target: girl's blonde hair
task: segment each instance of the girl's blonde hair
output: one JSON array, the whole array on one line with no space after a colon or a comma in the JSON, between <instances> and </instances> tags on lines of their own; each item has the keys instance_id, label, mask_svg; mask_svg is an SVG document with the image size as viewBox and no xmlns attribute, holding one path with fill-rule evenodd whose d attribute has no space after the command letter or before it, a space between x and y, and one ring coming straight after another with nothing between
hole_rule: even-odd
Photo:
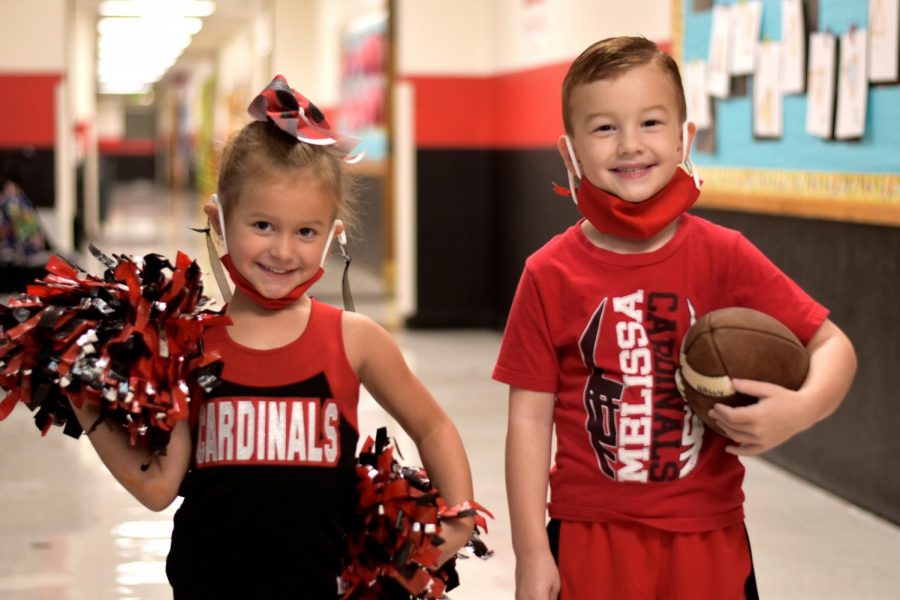
<instances>
[{"instance_id":1,"label":"girl's blonde hair","mask_svg":"<svg viewBox=\"0 0 900 600\"><path fill-rule=\"evenodd\" d=\"M217 188L218 197L226 216L240 197L247 181L294 174L302 169L312 173L335 201L335 217L341 219L349 229L356 223L355 206L355 183L345 168L342 154L332 146L308 144L295 139L270 122L255 121L246 125L229 139L222 151Z\"/></svg>"}]
</instances>

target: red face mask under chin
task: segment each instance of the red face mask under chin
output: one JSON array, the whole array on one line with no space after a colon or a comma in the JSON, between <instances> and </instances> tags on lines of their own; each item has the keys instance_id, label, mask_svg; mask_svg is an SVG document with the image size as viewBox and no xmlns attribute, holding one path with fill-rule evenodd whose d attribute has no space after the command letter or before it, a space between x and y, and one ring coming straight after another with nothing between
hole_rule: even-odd
<instances>
[{"instance_id":1,"label":"red face mask under chin","mask_svg":"<svg viewBox=\"0 0 900 600\"><path fill-rule=\"evenodd\" d=\"M586 178L581 178L581 183L576 192L576 203L579 211L600 233L636 240L644 240L653 237L691 207L699 196L699 191L692 176L679 167L670 181L654 195L641 202L627 202L595 186Z\"/></svg>"},{"instance_id":2,"label":"red face mask under chin","mask_svg":"<svg viewBox=\"0 0 900 600\"><path fill-rule=\"evenodd\" d=\"M311 278L295 287L286 295L280 298L268 298L259 293L249 280L243 277L235 267L229 255L225 254L220 259L238 289L256 303L265 309L272 310L282 309L298 300L305 292L323 276L324 268L320 266L316 272Z\"/></svg>"}]
</instances>

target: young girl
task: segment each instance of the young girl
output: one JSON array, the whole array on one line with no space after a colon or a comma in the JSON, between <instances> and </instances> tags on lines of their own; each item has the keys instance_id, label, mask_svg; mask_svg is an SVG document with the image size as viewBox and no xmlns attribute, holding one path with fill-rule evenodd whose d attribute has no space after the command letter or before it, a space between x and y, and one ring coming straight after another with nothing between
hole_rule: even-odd
<instances>
[{"instance_id":1,"label":"young girl","mask_svg":"<svg viewBox=\"0 0 900 600\"><path fill-rule=\"evenodd\" d=\"M237 287L225 310L233 324L211 328L204 336L205 351L218 351L224 363L220 385L202 398L194 398L190 420L178 421L164 456L154 455L142 446L131 447L123 430L102 426L89 433L93 446L118 481L150 510L163 510L182 494L185 499L176 514L166 571L177 598L267 597L336 598L341 567L342 533L355 506L355 453L358 439L357 402L361 383L414 440L429 474L450 506L472 498L472 483L466 455L456 427L408 367L391 335L369 318L328 306L309 297L307 290L321 275L323 261L333 237L342 234L348 214L342 163L349 141L334 134L318 109L278 76L251 104L250 114L256 119L231 138L222 156L217 197L203 208L228 249L222 259ZM472 529L471 519L443 522L441 564L464 545ZM86 404L78 413L80 423L89 432L98 412Z\"/></svg>"}]
</instances>

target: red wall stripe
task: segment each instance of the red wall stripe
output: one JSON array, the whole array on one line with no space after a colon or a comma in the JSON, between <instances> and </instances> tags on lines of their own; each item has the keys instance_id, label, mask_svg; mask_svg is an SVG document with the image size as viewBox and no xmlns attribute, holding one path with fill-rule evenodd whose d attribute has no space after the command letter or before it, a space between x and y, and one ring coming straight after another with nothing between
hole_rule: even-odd
<instances>
[{"instance_id":1,"label":"red wall stripe","mask_svg":"<svg viewBox=\"0 0 900 600\"><path fill-rule=\"evenodd\" d=\"M157 139L151 139L99 138L98 141L98 152L102 155L131 156L151 156L155 155L157 147Z\"/></svg>"},{"instance_id":2,"label":"red wall stripe","mask_svg":"<svg viewBox=\"0 0 900 600\"><path fill-rule=\"evenodd\" d=\"M56 136L55 127L55 90L58 83L63 77L59 72L45 74L0 74L0 147L5 148L32 146L44 149L54 149Z\"/></svg>"},{"instance_id":3,"label":"red wall stripe","mask_svg":"<svg viewBox=\"0 0 900 600\"><path fill-rule=\"evenodd\" d=\"M415 87L415 138L418 146L433 147L489 147L491 143L491 121L493 90L493 79L473 77L426 77L405 78Z\"/></svg>"},{"instance_id":4,"label":"red wall stripe","mask_svg":"<svg viewBox=\"0 0 900 600\"><path fill-rule=\"evenodd\" d=\"M451 76L410 76L403 79L415 86L415 138L419 148L519 148L554 148L563 130L561 111L561 85L571 61L512 73L481 77ZM671 46L669 42L658 43L662 50L668 52Z\"/></svg>"}]
</instances>

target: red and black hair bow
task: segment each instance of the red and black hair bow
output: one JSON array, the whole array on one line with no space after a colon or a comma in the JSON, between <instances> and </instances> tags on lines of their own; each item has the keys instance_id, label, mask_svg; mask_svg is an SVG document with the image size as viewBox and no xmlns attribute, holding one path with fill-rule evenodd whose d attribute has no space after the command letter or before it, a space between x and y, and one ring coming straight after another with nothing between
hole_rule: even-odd
<instances>
[{"instance_id":1,"label":"red and black hair bow","mask_svg":"<svg viewBox=\"0 0 900 600\"><path fill-rule=\"evenodd\" d=\"M248 112L256 121L270 121L297 140L314 145L334 145L342 152L345 161L351 163L356 162L362 158L363 152L350 157L351 152L361 141L355 137L341 135L333 130L324 115L309 99L290 87L283 75L277 75L249 105Z\"/></svg>"}]
</instances>

